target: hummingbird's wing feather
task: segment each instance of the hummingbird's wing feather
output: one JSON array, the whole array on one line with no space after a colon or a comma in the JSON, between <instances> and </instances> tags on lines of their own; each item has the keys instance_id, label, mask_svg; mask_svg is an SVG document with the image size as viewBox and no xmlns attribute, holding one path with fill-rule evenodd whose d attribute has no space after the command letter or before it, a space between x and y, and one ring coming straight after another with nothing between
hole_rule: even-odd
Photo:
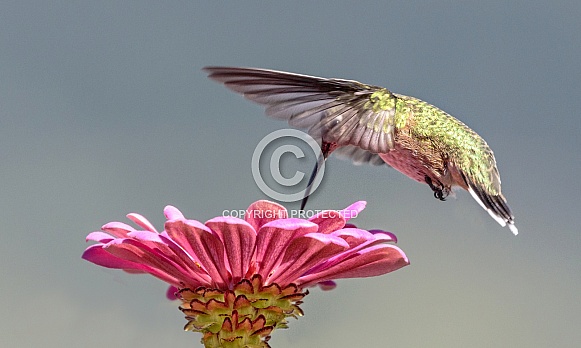
<instances>
[{"instance_id":1,"label":"hummingbird's wing feather","mask_svg":"<svg viewBox=\"0 0 581 348\"><path fill-rule=\"evenodd\" d=\"M358 147L351 145L341 147L334 151L334 153L338 158L351 160L353 164L357 165L368 164L375 166L387 165L385 161L377 154L364 150Z\"/></svg>"},{"instance_id":2,"label":"hummingbird's wing feather","mask_svg":"<svg viewBox=\"0 0 581 348\"><path fill-rule=\"evenodd\" d=\"M386 153L394 148L394 132L395 102L389 103L396 98L385 88L367 85L351 80L324 78L264 69L227 67L207 67L203 69L209 73L209 78L225 84L230 89L242 94L248 99L266 106L266 114L272 118L286 120L291 126L306 130L312 136L340 146L354 145L372 153Z\"/></svg>"}]
</instances>

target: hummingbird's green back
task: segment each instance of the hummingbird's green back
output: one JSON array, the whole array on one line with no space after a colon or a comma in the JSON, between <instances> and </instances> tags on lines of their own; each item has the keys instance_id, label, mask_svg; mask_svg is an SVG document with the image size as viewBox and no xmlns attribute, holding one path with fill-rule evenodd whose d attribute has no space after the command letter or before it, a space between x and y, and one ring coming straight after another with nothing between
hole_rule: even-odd
<instances>
[{"instance_id":1,"label":"hummingbird's green back","mask_svg":"<svg viewBox=\"0 0 581 348\"><path fill-rule=\"evenodd\" d=\"M483 138L463 123L440 109L422 100L412 97L396 94L398 101L396 105L396 128L410 127L410 130L415 137L430 139L434 147L449 159L467 179L482 187L489 195L500 195L500 179L493 153Z\"/></svg>"}]
</instances>

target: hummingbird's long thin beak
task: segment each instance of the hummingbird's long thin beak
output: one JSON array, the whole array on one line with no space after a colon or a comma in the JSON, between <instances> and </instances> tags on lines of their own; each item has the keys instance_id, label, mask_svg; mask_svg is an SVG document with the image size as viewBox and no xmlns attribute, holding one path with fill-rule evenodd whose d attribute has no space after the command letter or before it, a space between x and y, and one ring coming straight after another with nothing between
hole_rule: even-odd
<instances>
[{"instance_id":1,"label":"hummingbird's long thin beak","mask_svg":"<svg viewBox=\"0 0 581 348\"><path fill-rule=\"evenodd\" d=\"M320 165L319 167L320 158L323 156L319 156L319 159L315 165L312 172L310 177L308 183L305 193L305 194L301 202L300 210L304 210L304 206L305 207L311 192L311 190L312 184L318 172Z\"/></svg>"},{"instance_id":2,"label":"hummingbird's long thin beak","mask_svg":"<svg viewBox=\"0 0 581 348\"><path fill-rule=\"evenodd\" d=\"M309 197L311 193L312 185L320 169L324 164L326 160L332 151L337 147L332 144L323 141L321 145L321 152L318 157L317 162L314 167L310 177L308 183L304 196L301 202L300 210L304 210Z\"/></svg>"}]
</instances>

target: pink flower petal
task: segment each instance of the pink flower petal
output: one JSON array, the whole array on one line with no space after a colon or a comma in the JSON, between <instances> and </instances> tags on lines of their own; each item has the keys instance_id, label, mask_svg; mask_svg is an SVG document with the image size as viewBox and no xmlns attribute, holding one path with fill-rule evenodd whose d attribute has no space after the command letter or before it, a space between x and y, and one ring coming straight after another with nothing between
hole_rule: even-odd
<instances>
[{"instance_id":1,"label":"pink flower petal","mask_svg":"<svg viewBox=\"0 0 581 348\"><path fill-rule=\"evenodd\" d=\"M315 224L305 220L290 218L292 219L285 219L272 221L262 226L257 234L255 260L257 269L256 273L260 274L264 279L267 279L272 270L281 262L285 249L292 239L302 236L308 233L316 232L319 227Z\"/></svg>"},{"instance_id":2,"label":"pink flower petal","mask_svg":"<svg viewBox=\"0 0 581 348\"><path fill-rule=\"evenodd\" d=\"M103 244L96 244L88 247L82 254L82 258L88 261L103 267L117 269L124 269L145 270L150 269L142 264L121 259L117 257L106 251L102 248Z\"/></svg>"},{"instance_id":3,"label":"pink flower petal","mask_svg":"<svg viewBox=\"0 0 581 348\"><path fill-rule=\"evenodd\" d=\"M163 257L171 260L185 270L193 280L199 283L211 284L211 280L209 276L182 248L169 238L166 236L155 232L143 231L136 231L128 234L128 236L142 243L157 254L162 254Z\"/></svg>"},{"instance_id":4,"label":"pink flower petal","mask_svg":"<svg viewBox=\"0 0 581 348\"><path fill-rule=\"evenodd\" d=\"M372 234L367 231L354 228L349 228L333 232L332 235L343 239L349 244L349 249L342 253L330 258L324 262L312 268L308 273L316 273L340 263L358 254L364 249L368 249L376 245L391 242L391 236L384 234Z\"/></svg>"},{"instance_id":5,"label":"pink flower petal","mask_svg":"<svg viewBox=\"0 0 581 348\"><path fill-rule=\"evenodd\" d=\"M99 231L95 231L97 232L91 232L88 236L87 234L86 241L92 240L90 241L96 241L105 244L114 239L116 238L107 233Z\"/></svg>"},{"instance_id":6,"label":"pink flower petal","mask_svg":"<svg viewBox=\"0 0 581 348\"><path fill-rule=\"evenodd\" d=\"M350 248L354 248L362 244L370 241L380 243L385 243L393 241L391 235L382 233L373 234L368 231L355 228L346 228L333 232L332 235L342 238L349 244Z\"/></svg>"},{"instance_id":7,"label":"pink flower petal","mask_svg":"<svg viewBox=\"0 0 581 348\"><path fill-rule=\"evenodd\" d=\"M159 253L160 252L164 254L167 255L171 253L171 249L162 241L161 237L158 233L154 232L146 231L136 231L128 233L128 238L134 239L139 241L153 249L159 249Z\"/></svg>"},{"instance_id":8,"label":"pink flower petal","mask_svg":"<svg viewBox=\"0 0 581 348\"><path fill-rule=\"evenodd\" d=\"M396 246L387 244L380 244L364 250L354 255L350 258L321 271L309 274L299 278L297 282L298 286L310 286L322 281L334 279L347 278L370 277L385 274L396 270L409 264L409 262L403 251Z\"/></svg>"},{"instance_id":9,"label":"pink flower petal","mask_svg":"<svg viewBox=\"0 0 581 348\"><path fill-rule=\"evenodd\" d=\"M359 201L352 204L346 208L341 211L340 212L346 220L353 219L351 218L356 218L361 211L366 207L367 202L365 201Z\"/></svg>"},{"instance_id":10,"label":"pink flower petal","mask_svg":"<svg viewBox=\"0 0 581 348\"><path fill-rule=\"evenodd\" d=\"M226 254L232 276L232 282L236 283L242 279L248 272L254 251L256 236L256 232L249 223L241 219L230 217L217 217L206 222L205 225L217 234L224 244Z\"/></svg>"},{"instance_id":11,"label":"pink flower petal","mask_svg":"<svg viewBox=\"0 0 581 348\"><path fill-rule=\"evenodd\" d=\"M375 235L383 234L384 235L388 236L391 241L395 243L397 243L397 238L395 234L391 232L375 229L373 230L369 230L369 232Z\"/></svg>"},{"instance_id":12,"label":"pink flower petal","mask_svg":"<svg viewBox=\"0 0 581 348\"><path fill-rule=\"evenodd\" d=\"M104 246L104 250L121 259L142 264L150 268L145 271L173 285L179 285L181 282L189 285L199 285L198 281L190 277L192 276L178 264L161 253L156 252L137 240L127 239L117 239Z\"/></svg>"},{"instance_id":13,"label":"pink flower petal","mask_svg":"<svg viewBox=\"0 0 581 348\"><path fill-rule=\"evenodd\" d=\"M369 233L376 234L383 234L389 236L389 239L391 239L391 242L397 243L397 238L395 234L391 232L386 231L377 229L372 229L374 230L368 230ZM357 228L357 226L353 224L348 223L343 227L344 229L351 228Z\"/></svg>"},{"instance_id":14,"label":"pink flower petal","mask_svg":"<svg viewBox=\"0 0 581 348\"><path fill-rule=\"evenodd\" d=\"M197 221L193 220L187 220L178 219L174 220L170 220L166 221L164 231L159 235L165 235L172 240L177 244L182 247L185 251L193 257L197 259L197 257L189 242L187 237L188 231L183 231L179 229L168 229L168 225L171 225L179 222L188 221L192 224L196 223L200 228L205 229L210 233L212 232L207 229L204 225ZM181 223L179 226L182 227Z\"/></svg>"},{"instance_id":15,"label":"pink flower petal","mask_svg":"<svg viewBox=\"0 0 581 348\"><path fill-rule=\"evenodd\" d=\"M183 214L176 208L173 206L169 205L164 208L164 214L167 220L185 220L185 218Z\"/></svg>"},{"instance_id":16,"label":"pink flower petal","mask_svg":"<svg viewBox=\"0 0 581 348\"><path fill-rule=\"evenodd\" d=\"M162 271L144 264L141 259L139 262L135 262L124 259L110 253L100 245L94 245L87 248L81 258L98 265L108 268L121 269L130 273L148 273L168 283L177 285L181 282L176 278Z\"/></svg>"},{"instance_id":17,"label":"pink flower petal","mask_svg":"<svg viewBox=\"0 0 581 348\"><path fill-rule=\"evenodd\" d=\"M128 218L139 226L143 228L144 230L154 232L158 232L155 228L146 218L139 214L135 213L129 213L131 214L127 214L127 218Z\"/></svg>"},{"instance_id":18,"label":"pink flower petal","mask_svg":"<svg viewBox=\"0 0 581 348\"><path fill-rule=\"evenodd\" d=\"M264 225L272 221L282 219L286 219L288 216L287 210L282 205L272 202L264 200L260 200L251 204L246 211L244 219L257 231Z\"/></svg>"},{"instance_id":19,"label":"pink flower petal","mask_svg":"<svg viewBox=\"0 0 581 348\"><path fill-rule=\"evenodd\" d=\"M134 230L136 229L131 226L124 223L118 222L110 222L104 225L103 225L101 229L106 232L116 237L121 238L125 238L129 232L136 231Z\"/></svg>"},{"instance_id":20,"label":"pink flower petal","mask_svg":"<svg viewBox=\"0 0 581 348\"><path fill-rule=\"evenodd\" d=\"M223 287L229 283L229 276L226 268L224 246L218 237L209 229L204 225L194 220L175 220L166 222L165 229L170 238L180 245L191 255L196 257L201 266L205 269L217 286Z\"/></svg>"},{"instance_id":21,"label":"pink flower petal","mask_svg":"<svg viewBox=\"0 0 581 348\"><path fill-rule=\"evenodd\" d=\"M178 288L172 285L170 285L167 290L166 293L166 297L170 300L177 300L178 298L176 295L177 291L178 293Z\"/></svg>"},{"instance_id":22,"label":"pink flower petal","mask_svg":"<svg viewBox=\"0 0 581 348\"><path fill-rule=\"evenodd\" d=\"M312 267L342 252L350 246L343 239L330 235L319 233L310 233L300 237L293 239L286 249L284 256L280 265L275 270L273 277L269 282L277 282L280 286L285 286L292 282Z\"/></svg>"},{"instance_id":23,"label":"pink flower petal","mask_svg":"<svg viewBox=\"0 0 581 348\"><path fill-rule=\"evenodd\" d=\"M319 213L315 215L308 219L310 221L319 225L318 232L323 233L330 233L337 230L342 228L345 226L346 220L340 212L331 210L327 210Z\"/></svg>"},{"instance_id":24,"label":"pink flower petal","mask_svg":"<svg viewBox=\"0 0 581 348\"><path fill-rule=\"evenodd\" d=\"M327 291L335 289L337 285L336 282L332 281L325 281L315 284L318 285L323 291Z\"/></svg>"}]
</instances>

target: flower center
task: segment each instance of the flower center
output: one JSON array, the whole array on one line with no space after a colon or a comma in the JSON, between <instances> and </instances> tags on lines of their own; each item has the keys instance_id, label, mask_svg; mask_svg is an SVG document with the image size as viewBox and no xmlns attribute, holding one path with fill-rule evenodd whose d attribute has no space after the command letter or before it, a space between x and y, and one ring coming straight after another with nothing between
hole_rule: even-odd
<instances>
[{"instance_id":1,"label":"flower center","mask_svg":"<svg viewBox=\"0 0 581 348\"><path fill-rule=\"evenodd\" d=\"M232 290L224 290L199 287L194 290L187 288L181 288L176 295L182 302L180 309L185 315L188 322L183 329L187 331L194 331L203 333L202 343L207 347L269 347L268 342L271 332L275 329L288 327L287 317L292 317L296 318L303 315L303 311L299 307L304 296L308 295L292 283L283 288L275 283L264 287L262 276L255 275L250 279L243 279L235 285Z\"/></svg>"}]
</instances>

